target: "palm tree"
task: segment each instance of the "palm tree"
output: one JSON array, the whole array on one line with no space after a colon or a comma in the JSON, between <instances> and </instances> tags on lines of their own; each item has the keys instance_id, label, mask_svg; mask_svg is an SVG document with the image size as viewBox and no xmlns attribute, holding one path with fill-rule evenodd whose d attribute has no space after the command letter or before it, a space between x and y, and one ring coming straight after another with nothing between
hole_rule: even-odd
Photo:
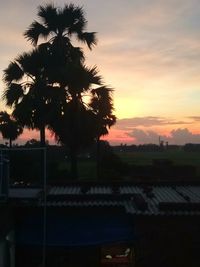
<instances>
[{"instance_id":1,"label":"palm tree","mask_svg":"<svg viewBox=\"0 0 200 267\"><path fill-rule=\"evenodd\" d=\"M88 97L91 97L92 85L101 85L101 78L98 74L96 67L90 68L83 65L75 65L71 64L70 68L68 70L69 74L63 82L65 89L67 86L67 91L65 97L60 103L60 108L56 108L56 110L53 117L49 124L49 127L55 134L56 139L61 143L67 145L69 149L71 157L71 171L73 178L78 178L77 162L77 158L78 152L80 148L89 144L94 140L94 132L91 126L95 123L94 119L94 115L88 105L87 101Z\"/></svg>"},{"instance_id":2,"label":"palm tree","mask_svg":"<svg viewBox=\"0 0 200 267\"><path fill-rule=\"evenodd\" d=\"M36 47L31 53L25 53L17 58L9 64L8 68L4 72L4 79L7 87L4 93L4 97L6 104L14 109L13 115L29 128L36 128L40 130L41 145L45 145L45 126L48 122L46 117L51 111L50 102L56 102L51 99L59 94L54 90L50 90L52 86L57 87L58 82L60 89L60 97L66 97L67 93L63 85L63 79L65 85L70 73L69 69L72 70L70 63L81 65L84 59L84 55L81 49L73 46L70 41L72 35L76 35L79 41L85 42L91 50L96 43L95 33L84 32L87 23L82 8L72 5L65 5L63 9L56 8L53 4L38 7L38 16L42 23L34 21L23 35ZM50 38L47 42L37 46L40 37L45 39Z\"/></svg>"},{"instance_id":3,"label":"palm tree","mask_svg":"<svg viewBox=\"0 0 200 267\"><path fill-rule=\"evenodd\" d=\"M36 128L40 130L41 138L41 144L45 145L45 128L46 126L54 132L58 141L69 146L71 153L71 165L73 176L77 177L77 155L79 147L84 144L105 133L107 126L112 125L111 118L112 109L106 118L103 114L103 110L98 107L93 110L98 91L93 91L92 85L102 86L101 78L98 74L96 67L88 68L84 63L85 61L84 54L81 48L73 46L71 41L73 37L87 45L91 49L96 43L96 36L95 32L84 32L87 24L84 14L83 9L72 4L66 5L62 8L56 8L52 3L45 6L39 6L38 11L38 16L39 20L32 23L23 35L32 43L35 48L32 52L23 54L10 63L8 67L4 72L4 80L7 87L4 93L4 97L6 104L14 109L13 116L21 121L23 125L32 128ZM93 98L93 104L88 104L89 98ZM91 125L97 125L92 128Z\"/></svg>"},{"instance_id":4,"label":"palm tree","mask_svg":"<svg viewBox=\"0 0 200 267\"><path fill-rule=\"evenodd\" d=\"M74 83L78 76L75 77L75 72L77 76L79 71L83 69L84 55L81 49L72 45L71 40L74 35L80 41L87 44L90 50L96 43L96 39L95 32L85 32L84 29L86 28L87 22L84 15L83 9L72 4L66 5L62 8L58 8L51 4L46 4L48 5L38 7L38 13L37 13L39 21L34 21L25 32L24 35L33 45L38 47L42 51L48 51L48 66L46 66L46 77L48 77L48 84L55 86L60 88L59 93L51 90L51 94L57 99L56 104L53 99L51 99L54 104L53 110L58 109L56 112L60 111L64 109L65 102L77 97L77 93L69 93L70 88L69 83ZM38 44L41 39L45 40L45 43Z\"/></svg>"},{"instance_id":5,"label":"palm tree","mask_svg":"<svg viewBox=\"0 0 200 267\"><path fill-rule=\"evenodd\" d=\"M113 89L110 88L106 86L101 86L91 91L92 95L89 105L92 111L95 115L95 138L97 146L97 154L96 158L97 162L97 178L101 177L100 176L100 162L101 158L100 151L100 137L108 134L109 130L109 128L115 124L116 122L116 117L117 116L113 115L114 107L113 103L112 96Z\"/></svg>"},{"instance_id":6,"label":"palm tree","mask_svg":"<svg viewBox=\"0 0 200 267\"><path fill-rule=\"evenodd\" d=\"M44 146L45 144L45 127L47 123L48 111L49 105L49 99L50 85L47 84L46 79L46 75L45 71L48 67L43 64L48 55L38 49L34 49L34 50L28 53L24 53L11 62L8 67L4 71L4 81L6 85L6 88L3 95L3 99L6 101L6 105L13 109L13 117L19 121L20 121L22 125L32 129L37 128L40 132L40 137L41 145Z\"/></svg>"},{"instance_id":7,"label":"palm tree","mask_svg":"<svg viewBox=\"0 0 200 267\"><path fill-rule=\"evenodd\" d=\"M95 32L86 32L84 31L87 25L87 22L82 8L74 5L74 4L65 5L63 8L57 8L52 4L48 4L45 6L39 6L37 16L38 14L39 21L34 21L29 27L23 35L35 46L37 45L40 38L47 40L49 36L48 42L53 45L53 49L55 49L57 55L59 54L65 57L61 60L65 60L69 54L72 47L71 40L73 35L80 41L87 44L90 50L97 43ZM77 49L76 52L83 55L80 49ZM60 65L60 57L58 61Z\"/></svg>"},{"instance_id":8,"label":"palm tree","mask_svg":"<svg viewBox=\"0 0 200 267\"><path fill-rule=\"evenodd\" d=\"M4 139L9 139L9 146L11 149L12 145L12 141L16 140L17 139L19 135L21 135L23 131L23 127L10 115L5 111L1 111L0 114L0 131Z\"/></svg>"},{"instance_id":9,"label":"palm tree","mask_svg":"<svg viewBox=\"0 0 200 267\"><path fill-rule=\"evenodd\" d=\"M116 117L117 116L113 115L114 108L112 96L113 89L110 88L106 86L102 86L97 88L96 88L91 91L92 95L89 105L96 117L96 137L97 141L101 136L108 134L108 129L116 123Z\"/></svg>"}]
</instances>

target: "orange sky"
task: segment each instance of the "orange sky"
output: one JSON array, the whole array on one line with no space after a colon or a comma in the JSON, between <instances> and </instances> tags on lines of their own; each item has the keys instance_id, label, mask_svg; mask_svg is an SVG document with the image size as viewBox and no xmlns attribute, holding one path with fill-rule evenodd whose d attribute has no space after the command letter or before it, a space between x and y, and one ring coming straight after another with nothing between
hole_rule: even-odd
<instances>
[{"instance_id":1,"label":"orange sky","mask_svg":"<svg viewBox=\"0 0 200 267\"><path fill-rule=\"evenodd\" d=\"M200 0L170 0L166 1L158 0L116 0L102 1L74 0L73 3L83 6L88 20L88 31L98 31L98 46L92 51L86 50L86 61L88 65L97 65L106 83L115 89L114 95L115 111L118 121L107 138L112 144L123 143L136 143L157 142L159 134L172 143L200 142L200 19ZM30 23L36 18L37 8L41 1L33 1L17 0L14 6L12 1L6 1L1 4L0 29L2 33L0 37L0 71L6 68L10 61L23 51L28 51L32 46L23 38L22 34ZM61 7L65 1L57 0L56 4ZM26 138L30 138L34 135L26 133ZM0 86L3 92L4 85L1 81Z\"/></svg>"}]
</instances>

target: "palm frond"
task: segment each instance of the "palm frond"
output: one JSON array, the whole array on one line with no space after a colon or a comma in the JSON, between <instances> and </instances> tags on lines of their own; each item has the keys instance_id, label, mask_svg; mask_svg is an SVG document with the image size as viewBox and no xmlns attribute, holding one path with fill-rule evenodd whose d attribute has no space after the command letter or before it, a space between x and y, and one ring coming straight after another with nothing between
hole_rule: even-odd
<instances>
[{"instance_id":1,"label":"palm frond","mask_svg":"<svg viewBox=\"0 0 200 267\"><path fill-rule=\"evenodd\" d=\"M70 14L70 20L68 27L68 33L69 35L76 34L77 34L77 35L85 30L87 21L86 21L84 17L76 18L77 17L72 15L74 14Z\"/></svg>"},{"instance_id":2,"label":"palm frond","mask_svg":"<svg viewBox=\"0 0 200 267\"><path fill-rule=\"evenodd\" d=\"M89 83L92 84L101 85L102 81L102 77L98 74L98 71L97 66L92 66L94 67L89 68L85 66L84 66L86 73L86 77Z\"/></svg>"},{"instance_id":3,"label":"palm frond","mask_svg":"<svg viewBox=\"0 0 200 267\"><path fill-rule=\"evenodd\" d=\"M71 50L70 55L71 59L70 60L76 64L77 63L83 63L85 59L85 57L82 49L78 47L73 47Z\"/></svg>"},{"instance_id":4,"label":"palm frond","mask_svg":"<svg viewBox=\"0 0 200 267\"><path fill-rule=\"evenodd\" d=\"M93 46L97 45L97 43L96 32L79 32L78 35L78 40L82 41L82 42L86 43L90 50L94 47Z\"/></svg>"},{"instance_id":5,"label":"palm frond","mask_svg":"<svg viewBox=\"0 0 200 267\"><path fill-rule=\"evenodd\" d=\"M36 21L34 21L25 32L24 34L25 38L29 41L35 46L37 45L39 37L41 36L42 38L46 39L49 34L49 29L43 25Z\"/></svg>"},{"instance_id":6,"label":"palm frond","mask_svg":"<svg viewBox=\"0 0 200 267\"><path fill-rule=\"evenodd\" d=\"M15 60L13 63L12 61L4 71L3 79L5 83L9 84L14 81L18 81L21 80L24 74L23 70L21 68L17 63Z\"/></svg>"},{"instance_id":7,"label":"palm frond","mask_svg":"<svg viewBox=\"0 0 200 267\"><path fill-rule=\"evenodd\" d=\"M61 10L60 15L60 24L62 24L63 30L63 31L67 32L67 33L69 36L73 34L78 34L79 32L83 32L86 26L87 22L85 18L83 8L78 6L76 6L73 4L68 4L70 5L65 5L63 9Z\"/></svg>"},{"instance_id":8,"label":"palm frond","mask_svg":"<svg viewBox=\"0 0 200 267\"><path fill-rule=\"evenodd\" d=\"M6 105L11 107L19 102L20 100L23 96L23 89L21 85L22 84L11 83L9 87L4 91L2 98L5 102L6 100Z\"/></svg>"},{"instance_id":9,"label":"palm frond","mask_svg":"<svg viewBox=\"0 0 200 267\"><path fill-rule=\"evenodd\" d=\"M6 123L10 121L10 115L5 111L1 111L0 114L0 124L2 124Z\"/></svg>"},{"instance_id":10,"label":"palm frond","mask_svg":"<svg viewBox=\"0 0 200 267\"><path fill-rule=\"evenodd\" d=\"M67 83L69 86L69 90L72 95L75 93L81 93L85 91L87 91L91 88L92 84L95 84L100 85L101 83L101 77L102 76L98 75L98 71L96 66L91 68L81 65L71 64L68 69L67 74L68 79Z\"/></svg>"},{"instance_id":11,"label":"palm frond","mask_svg":"<svg viewBox=\"0 0 200 267\"><path fill-rule=\"evenodd\" d=\"M21 124L25 126L25 125L29 128L34 128L34 107L32 99L29 95L25 95L22 100L21 102L16 105L14 110L13 111L13 115L15 119L21 122Z\"/></svg>"},{"instance_id":12,"label":"palm frond","mask_svg":"<svg viewBox=\"0 0 200 267\"><path fill-rule=\"evenodd\" d=\"M112 99L112 95L113 89L106 86L102 86L92 90L92 97L90 101L89 105L96 116L97 120L98 130L100 136L108 133L108 129L116 123L116 117L113 113L114 109L114 107Z\"/></svg>"},{"instance_id":13,"label":"palm frond","mask_svg":"<svg viewBox=\"0 0 200 267\"><path fill-rule=\"evenodd\" d=\"M46 4L48 5L40 6L38 8L38 16L41 20L44 23L45 27L49 29L49 34L52 31L56 32L58 24L58 9L52 4Z\"/></svg>"},{"instance_id":14,"label":"palm frond","mask_svg":"<svg viewBox=\"0 0 200 267\"><path fill-rule=\"evenodd\" d=\"M37 76L39 72L40 73L44 66L44 60L45 56L41 50L37 49L35 49L30 52L26 53L26 52L18 56L18 57L16 60L21 66L25 74L27 74L33 78L33 76Z\"/></svg>"},{"instance_id":15,"label":"palm frond","mask_svg":"<svg viewBox=\"0 0 200 267\"><path fill-rule=\"evenodd\" d=\"M22 135L23 129L22 125L9 114L5 111L1 111L3 112L0 112L0 131L3 137L3 138L12 140L12 141L16 139L21 133Z\"/></svg>"},{"instance_id":16,"label":"palm frond","mask_svg":"<svg viewBox=\"0 0 200 267\"><path fill-rule=\"evenodd\" d=\"M103 85L105 86L101 86L96 88L91 91L91 93L99 99L104 99L102 100L112 102L112 98L111 95L113 92L114 91L113 88L111 88L107 86Z\"/></svg>"}]
</instances>

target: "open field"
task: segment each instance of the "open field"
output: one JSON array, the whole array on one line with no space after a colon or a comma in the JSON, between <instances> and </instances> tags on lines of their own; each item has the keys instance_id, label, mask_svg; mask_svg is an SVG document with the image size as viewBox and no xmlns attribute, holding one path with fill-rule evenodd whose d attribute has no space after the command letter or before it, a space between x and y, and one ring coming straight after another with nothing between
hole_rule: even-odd
<instances>
[{"instance_id":1,"label":"open field","mask_svg":"<svg viewBox=\"0 0 200 267\"><path fill-rule=\"evenodd\" d=\"M125 162L129 164L142 165L151 165L153 162L153 160L163 159L170 160L175 165L191 165L196 167L198 176L200 176L200 152L188 152L181 150L166 151L168 150L160 152L117 152L117 155Z\"/></svg>"},{"instance_id":2,"label":"open field","mask_svg":"<svg viewBox=\"0 0 200 267\"><path fill-rule=\"evenodd\" d=\"M174 164L181 164L196 165L194 166L200 165L200 152L186 152L182 150L176 150L174 151L153 152L116 152L119 157L126 162L130 164L148 165L153 163L151 162L156 159L167 159L173 161Z\"/></svg>"}]
</instances>

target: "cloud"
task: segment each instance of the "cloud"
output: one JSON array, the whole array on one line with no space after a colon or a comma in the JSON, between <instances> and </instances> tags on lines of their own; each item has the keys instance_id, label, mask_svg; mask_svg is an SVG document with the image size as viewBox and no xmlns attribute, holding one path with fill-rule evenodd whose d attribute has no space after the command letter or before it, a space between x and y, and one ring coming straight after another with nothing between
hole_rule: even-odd
<instances>
[{"instance_id":1,"label":"cloud","mask_svg":"<svg viewBox=\"0 0 200 267\"><path fill-rule=\"evenodd\" d=\"M188 118L192 119L197 122L200 122L200 116L192 116L188 117Z\"/></svg>"},{"instance_id":2,"label":"cloud","mask_svg":"<svg viewBox=\"0 0 200 267\"><path fill-rule=\"evenodd\" d=\"M200 83L200 19L200 0L170 0L166 1L160 0L112 0L108 1L88 0L73 0L73 3L83 6L88 22L88 31L97 31L98 45L91 53L86 48L86 61L88 65L97 65L106 83L110 84L115 90L116 114L120 118L139 116L132 121L118 121L116 127L122 129L127 122L125 129L129 130L135 127L145 127L171 125L182 125L190 122L167 120L166 116L189 116L195 113L198 106L198 95ZM38 1L16 0L14 5L12 0L8 0L1 3L0 31L1 29L0 46L1 55L0 70L5 69L10 61L23 51L28 51L31 47L22 34L34 19L37 19L37 5L48 3L47 0ZM54 5L63 6L65 1L57 0ZM159 115L164 117L140 117L148 114ZM0 88L5 87L0 81Z\"/></svg>"},{"instance_id":3,"label":"cloud","mask_svg":"<svg viewBox=\"0 0 200 267\"><path fill-rule=\"evenodd\" d=\"M145 116L147 117L138 117L122 119L119 119L115 127L118 129L122 129L126 130L141 126L146 127L158 126L171 125L183 125L192 123L189 121L182 121L170 119L163 117L149 116Z\"/></svg>"},{"instance_id":4,"label":"cloud","mask_svg":"<svg viewBox=\"0 0 200 267\"><path fill-rule=\"evenodd\" d=\"M164 141L166 141L170 143L168 144L173 144L182 145L188 143L200 143L200 134L195 134L191 132L186 128L182 129L181 128L172 130L168 136L166 135L159 135L157 132L153 131L147 131L140 129L135 128L130 132L127 133L128 136L134 138L136 144L146 144L150 143L157 144L159 143L159 138Z\"/></svg>"},{"instance_id":5,"label":"cloud","mask_svg":"<svg viewBox=\"0 0 200 267\"><path fill-rule=\"evenodd\" d=\"M134 138L135 142L135 143L140 144L151 144L149 143L158 144L159 142L159 136L156 132L149 130L150 131L145 131L141 129L136 129L138 128L134 129L133 128L132 132L126 134L130 137Z\"/></svg>"}]
</instances>

